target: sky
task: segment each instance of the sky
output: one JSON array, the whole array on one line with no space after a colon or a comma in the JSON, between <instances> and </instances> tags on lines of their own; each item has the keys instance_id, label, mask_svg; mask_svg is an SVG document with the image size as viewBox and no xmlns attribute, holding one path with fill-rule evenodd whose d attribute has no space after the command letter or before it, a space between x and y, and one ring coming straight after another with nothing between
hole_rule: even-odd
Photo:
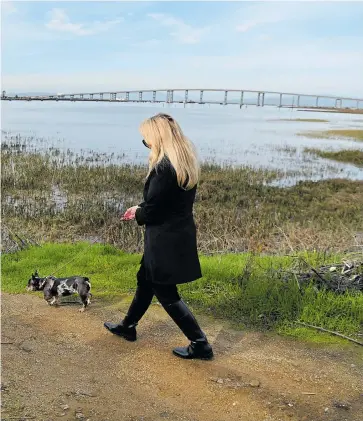
<instances>
[{"instance_id":1,"label":"sky","mask_svg":"<svg viewBox=\"0 0 363 421\"><path fill-rule=\"evenodd\" d=\"M50 1L1 1L1 46L2 88L8 92L38 92L67 93L141 89L204 88L259 90L338 95L363 98L363 1L320 1L276 2L272 1L194 2L163 2Z\"/></svg>"}]
</instances>

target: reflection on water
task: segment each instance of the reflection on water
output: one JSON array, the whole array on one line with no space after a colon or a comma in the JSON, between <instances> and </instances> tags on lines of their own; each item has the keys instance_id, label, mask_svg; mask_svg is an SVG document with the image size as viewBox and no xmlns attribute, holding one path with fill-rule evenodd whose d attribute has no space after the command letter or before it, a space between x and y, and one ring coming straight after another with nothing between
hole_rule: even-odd
<instances>
[{"instance_id":1,"label":"reflection on water","mask_svg":"<svg viewBox=\"0 0 363 421\"><path fill-rule=\"evenodd\" d=\"M117 163L121 162L146 163L148 153L142 144L138 128L142 120L158 112L168 112L179 122L187 136L194 142L202 159L220 164L241 165L280 170L285 174L283 185L289 185L303 179L319 180L324 178L339 177L363 180L363 170L354 166L314 157L303 153L305 147L334 150L345 149L363 149L363 144L349 140L319 139L296 136L300 132L345 128L363 128L363 116L333 113L301 112L294 110L269 107L258 108L253 106L240 109L236 106L206 106L192 105L185 108L179 105L139 104L67 103L6 102L2 106L2 129L12 135L20 134L37 141L37 149L48 148L52 145L57 149L68 151L66 158L73 162L89 155L90 163L97 163L96 155L102 163ZM298 118L328 120L328 122L317 122L293 121ZM273 182L281 184L281 180Z\"/></svg>"}]
</instances>

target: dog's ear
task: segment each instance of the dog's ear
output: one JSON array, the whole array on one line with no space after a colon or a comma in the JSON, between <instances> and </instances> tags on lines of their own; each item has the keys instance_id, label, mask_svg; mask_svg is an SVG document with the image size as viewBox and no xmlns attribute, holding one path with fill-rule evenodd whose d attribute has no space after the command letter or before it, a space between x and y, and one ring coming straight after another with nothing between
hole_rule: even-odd
<instances>
[{"instance_id":1,"label":"dog's ear","mask_svg":"<svg viewBox=\"0 0 363 421\"><path fill-rule=\"evenodd\" d=\"M39 277L38 272L36 269L35 272L34 277Z\"/></svg>"}]
</instances>

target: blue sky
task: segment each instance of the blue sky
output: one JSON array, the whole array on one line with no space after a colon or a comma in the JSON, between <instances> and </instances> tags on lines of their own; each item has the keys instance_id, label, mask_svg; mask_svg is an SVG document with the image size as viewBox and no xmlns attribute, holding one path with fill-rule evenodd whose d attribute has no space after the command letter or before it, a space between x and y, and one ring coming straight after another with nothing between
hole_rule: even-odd
<instances>
[{"instance_id":1,"label":"blue sky","mask_svg":"<svg viewBox=\"0 0 363 421\"><path fill-rule=\"evenodd\" d=\"M2 1L1 15L2 31L2 89L9 91L73 92L132 89L185 88L218 88L262 90L345 95L363 98L363 2L309 2L235 2L135 2L68 1L36 2Z\"/></svg>"}]
</instances>

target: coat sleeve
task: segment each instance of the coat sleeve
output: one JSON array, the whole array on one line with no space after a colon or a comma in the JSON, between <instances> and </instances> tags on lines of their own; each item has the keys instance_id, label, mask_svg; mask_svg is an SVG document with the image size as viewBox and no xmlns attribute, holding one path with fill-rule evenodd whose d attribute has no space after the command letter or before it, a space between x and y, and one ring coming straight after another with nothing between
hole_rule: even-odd
<instances>
[{"instance_id":1,"label":"coat sleeve","mask_svg":"<svg viewBox=\"0 0 363 421\"><path fill-rule=\"evenodd\" d=\"M135 218L138 225L149 225L162 223L165 219L167 203L171 199L169 194L174 180L173 173L168 169L163 169L152 175L147 195L147 200L139 205L139 207L136 211Z\"/></svg>"}]
</instances>

